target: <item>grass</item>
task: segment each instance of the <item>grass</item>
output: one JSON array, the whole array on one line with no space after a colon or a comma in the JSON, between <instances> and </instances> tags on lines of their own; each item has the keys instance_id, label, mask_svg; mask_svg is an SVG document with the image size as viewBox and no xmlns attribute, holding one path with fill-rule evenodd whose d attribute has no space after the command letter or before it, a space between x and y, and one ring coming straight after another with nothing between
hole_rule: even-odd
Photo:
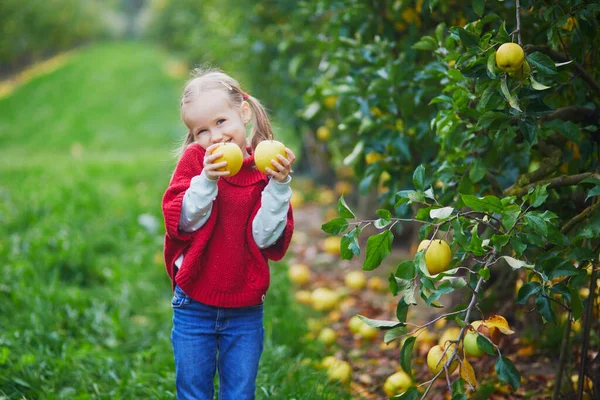
<instances>
[{"instance_id":1,"label":"grass","mask_svg":"<svg viewBox=\"0 0 600 400\"><path fill-rule=\"evenodd\" d=\"M174 399L174 367L169 335L171 327L170 285L162 260L163 226L159 202L175 165L172 151L184 132L178 118L179 92L184 78L172 78L165 71L171 57L154 47L132 43L114 43L90 47L72 55L62 68L27 82L0 101L0 313L0 398L14 399L132 399L137 398ZM301 340L307 329L300 311L293 302L284 262L272 264L272 287L267 297L265 321L267 335L258 382L257 398L290 399L349 399L343 388L327 383L324 373L301 361L306 358L317 358L322 350Z\"/></svg>"}]
</instances>

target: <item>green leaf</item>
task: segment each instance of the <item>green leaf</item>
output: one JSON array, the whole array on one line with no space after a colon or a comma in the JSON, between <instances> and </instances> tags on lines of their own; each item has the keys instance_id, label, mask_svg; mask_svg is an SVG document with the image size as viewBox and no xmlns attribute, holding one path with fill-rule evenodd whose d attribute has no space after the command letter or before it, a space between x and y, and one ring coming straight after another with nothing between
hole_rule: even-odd
<instances>
[{"instance_id":1,"label":"green leaf","mask_svg":"<svg viewBox=\"0 0 600 400\"><path fill-rule=\"evenodd\" d=\"M519 120L519 128L528 143L533 144L537 143L537 138L536 134L537 126L534 120L530 118L523 118Z\"/></svg>"},{"instance_id":2,"label":"green leaf","mask_svg":"<svg viewBox=\"0 0 600 400\"><path fill-rule=\"evenodd\" d=\"M415 170L413 174L413 182L415 189L422 192L424 189L424 179L425 169L423 165L419 165Z\"/></svg>"},{"instance_id":3,"label":"green leaf","mask_svg":"<svg viewBox=\"0 0 600 400\"><path fill-rule=\"evenodd\" d=\"M345 231L349 225L345 218L336 218L322 225L321 228L324 232L334 235L336 235Z\"/></svg>"},{"instance_id":4,"label":"green leaf","mask_svg":"<svg viewBox=\"0 0 600 400\"><path fill-rule=\"evenodd\" d=\"M394 399L399 400L415 400L419 398L420 394L416 386L411 386L402 394L398 396L394 396Z\"/></svg>"},{"instance_id":5,"label":"green leaf","mask_svg":"<svg viewBox=\"0 0 600 400\"><path fill-rule=\"evenodd\" d=\"M417 337L411 336L405 340L400 353L400 363L402 368L408 375L412 376L411 363L411 359L413 348Z\"/></svg>"},{"instance_id":6,"label":"green leaf","mask_svg":"<svg viewBox=\"0 0 600 400\"><path fill-rule=\"evenodd\" d=\"M473 47L478 47L479 43L479 37L475 34L463 28L456 26L450 28L450 32L453 37L461 41L462 45L466 48Z\"/></svg>"},{"instance_id":7,"label":"green leaf","mask_svg":"<svg viewBox=\"0 0 600 400\"><path fill-rule=\"evenodd\" d=\"M443 219L447 218L451 215L455 208L451 207L442 207L444 208L431 209L429 213L430 217L433 219Z\"/></svg>"},{"instance_id":8,"label":"green leaf","mask_svg":"<svg viewBox=\"0 0 600 400\"><path fill-rule=\"evenodd\" d=\"M515 253L516 256L521 257L523 253L527 248L527 245L518 237L515 236L510 239L510 244Z\"/></svg>"},{"instance_id":9,"label":"green leaf","mask_svg":"<svg viewBox=\"0 0 600 400\"><path fill-rule=\"evenodd\" d=\"M434 50L438 48L438 45L436 40L432 37L428 36L424 36L417 42L411 46L412 49L419 50Z\"/></svg>"},{"instance_id":10,"label":"green leaf","mask_svg":"<svg viewBox=\"0 0 600 400\"><path fill-rule=\"evenodd\" d=\"M485 177L487 170L487 169L479 159L476 159L471 166L469 170L469 176L470 180L474 183L476 183L480 181Z\"/></svg>"},{"instance_id":11,"label":"green leaf","mask_svg":"<svg viewBox=\"0 0 600 400\"><path fill-rule=\"evenodd\" d=\"M572 310L572 316L574 320L578 320L581 316L583 312L583 306L582 301L580 297L579 290L578 290L574 288L569 288L571 295L570 305Z\"/></svg>"},{"instance_id":12,"label":"green leaf","mask_svg":"<svg viewBox=\"0 0 600 400\"><path fill-rule=\"evenodd\" d=\"M536 68L542 73L546 75L557 75L557 70L554 61L548 56L540 52L534 52L526 57L527 61L534 67Z\"/></svg>"},{"instance_id":13,"label":"green leaf","mask_svg":"<svg viewBox=\"0 0 600 400\"><path fill-rule=\"evenodd\" d=\"M405 324L401 322L395 321L377 320L368 318L361 315L358 315L360 319L364 321L367 325L380 329L390 329L401 326L405 326Z\"/></svg>"},{"instance_id":14,"label":"green leaf","mask_svg":"<svg viewBox=\"0 0 600 400\"><path fill-rule=\"evenodd\" d=\"M452 222L453 229L454 233L454 238L457 243L463 248L468 248L468 242L461 225L459 220L455 218Z\"/></svg>"},{"instance_id":15,"label":"green leaf","mask_svg":"<svg viewBox=\"0 0 600 400\"><path fill-rule=\"evenodd\" d=\"M517 270L521 268L533 269L534 267L533 265L529 265L523 261L507 256L501 256L500 258L506 259L505 260L513 270Z\"/></svg>"},{"instance_id":16,"label":"green leaf","mask_svg":"<svg viewBox=\"0 0 600 400\"><path fill-rule=\"evenodd\" d=\"M472 252L474 255L479 256L485 255L488 252L483 248L482 244L482 240L479 237L477 232L478 228L478 225L474 225L471 231L471 240L469 245L468 250Z\"/></svg>"},{"instance_id":17,"label":"green leaf","mask_svg":"<svg viewBox=\"0 0 600 400\"><path fill-rule=\"evenodd\" d=\"M411 260L407 260L402 262L398 265L395 275L395 276L402 279L411 280L414 278L416 272L414 262Z\"/></svg>"},{"instance_id":18,"label":"green leaf","mask_svg":"<svg viewBox=\"0 0 600 400\"><path fill-rule=\"evenodd\" d=\"M347 166L353 164L360 158L363 153L364 146L364 142L365 141L361 140L356 143L356 144L352 152L343 160L343 164Z\"/></svg>"},{"instance_id":19,"label":"green leaf","mask_svg":"<svg viewBox=\"0 0 600 400\"><path fill-rule=\"evenodd\" d=\"M567 260L563 260L549 275L548 279L551 280L559 277L566 276L571 276L576 275L580 272L571 262Z\"/></svg>"},{"instance_id":20,"label":"green leaf","mask_svg":"<svg viewBox=\"0 0 600 400\"><path fill-rule=\"evenodd\" d=\"M520 289L518 293L517 300L517 304L525 304L529 297L537 294L541 290L541 286L539 282L526 282Z\"/></svg>"},{"instance_id":21,"label":"green leaf","mask_svg":"<svg viewBox=\"0 0 600 400\"><path fill-rule=\"evenodd\" d=\"M366 255L362 270L371 271L378 267L381 263L391 252L391 247L393 239L393 234L388 230L372 236L367 240Z\"/></svg>"},{"instance_id":22,"label":"green leaf","mask_svg":"<svg viewBox=\"0 0 600 400\"><path fill-rule=\"evenodd\" d=\"M487 111L480 116L477 124L478 128L489 128L494 122L498 121L502 123L510 121L510 118L505 115L504 113L492 111Z\"/></svg>"},{"instance_id":23,"label":"green leaf","mask_svg":"<svg viewBox=\"0 0 600 400\"><path fill-rule=\"evenodd\" d=\"M514 391L520 387L520 373L515 367L511 360L505 357L499 357L496 363L495 369L498 376L501 380L510 384Z\"/></svg>"},{"instance_id":24,"label":"green leaf","mask_svg":"<svg viewBox=\"0 0 600 400\"><path fill-rule=\"evenodd\" d=\"M513 204L505 207L501 220L503 225L507 231L511 230L515 224L521 212L521 210L519 206Z\"/></svg>"},{"instance_id":25,"label":"green leaf","mask_svg":"<svg viewBox=\"0 0 600 400\"><path fill-rule=\"evenodd\" d=\"M540 91L546 90L552 87L548 86L542 84L538 82L530 75L529 79L531 83L531 87L535 90Z\"/></svg>"},{"instance_id":26,"label":"green leaf","mask_svg":"<svg viewBox=\"0 0 600 400\"><path fill-rule=\"evenodd\" d=\"M555 317L554 313L552 309L550 300L546 297L540 294L536 298L536 302L535 300L537 310L541 314L545 321L555 322Z\"/></svg>"},{"instance_id":27,"label":"green leaf","mask_svg":"<svg viewBox=\"0 0 600 400\"><path fill-rule=\"evenodd\" d=\"M403 292L404 303L405 302L410 305L415 305L417 304L415 296L415 286L413 286L412 281L411 279L410 284L410 285L405 288Z\"/></svg>"},{"instance_id":28,"label":"green leaf","mask_svg":"<svg viewBox=\"0 0 600 400\"><path fill-rule=\"evenodd\" d=\"M492 236L491 241L491 242L494 246L498 252L509 242L510 236L508 235L497 235L497 234Z\"/></svg>"},{"instance_id":29,"label":"green leaf","mask_svg":"<svg viewBox=\"0 0 600 400\"><path fill-rule=\"evenodd\" d=\"M586 202L590 197L594 197L600 195L600 185L599 185L597 186L596 186L589 191L585 200Z\"/></svg>"},{"instance_id":30,"label":"green leaf","mask_svg":"<svg viewBox=\"0 0 600 400\"><path fill-rule=\"evenodd\" d=\"M376 211L376 212L381 218L375 221L374 224L376 228L381 229L385 228L388 225L392 222L391 218L391 214L388 210L382 209Z\"/></svg>"},{"instance_id":31,"label":"green leaf","mask_svg":"<svg viewBox=\"0 0 600 400\"><path fill-rule=\"evenodd\" d=\"M522 112L519 105L518 99L515 95L511 94L508 88L507 81L506 79L503 79L501 83L501 91L504 96L512 108L519 111L520 112Z\"/></svg>"},{"instance_id":32,"label":"green leaf","mask_svg":"<svg viewBox=\"0 0 600 400\"><path fill-rule=\"evenodd\" d=\"M396 311L396 315L399 321L402 322L406 322L408 310L410 306L411 305L404 301L403 297L397 304Z\"/></svg>"},{"instance_id":33,"label":"green leaf","mask_svg":"<svg viewBox=\"0 0 600 400\"><path fill-rule=\"evenodd\" d=\"M484 351L486 353L490 355L495 355L496 351L496 350L493 344L485 337L479 334L478 333L477 339L477 343L478 347Z\"/></svg>"},{"instance_id":34,"label":"green leaf","mask_svg":"<svg viewBox=\"0 0 600 400\"><path fill-rule=\"evenodd\" d=\"M483 14L485 6L485 0L473 0L472 3L472 7L474 12L481 17Z\"/></svg>"},{"instance_id":35,"label":"green leaf","mask_svg":"<svg viewBox=\"0 0 600 400\"><path fill-rule=\"evenodd\" d=\"M397 207L402 204L406 203L410 204L414 202L419 203L425 203L425 197L424 193L412 190L404 190L396 193L396 195L399 199L395 206Z\"/></svg>"},{"instance_id":36,"label":"green leaf","mask_svg":"<svg viewBox=\"0 0 600 400\"><path fill-rule=\"evenodd\" d=\"M532 228L538 233L544 236L546 236L548 232L547 225L546 227L546 222L540 216L533 213L527 213L524 218L528 225Z\"/></svg>"},{"instance_id":37,"label":"green leaf","mask_svg":"<svg viewBox=\"0 0 600 400\"><path fill-rule=\"evenodd\" d=\"M321 106L319 102L313 102L307 106L303 114L303 118L307 120L311 120L320 110Z\"/></svg>"},{"instance_id":38,"label":"green leaf","mask_svg":"<svg viewBox=\"0 0 600 400\"><path fill-rule=\"evenodd\" d=\"M537 185L535 188L534 192L530 195L529 200L529 201L532 206L532 207L536 208L543 204L546 200L548 196L547 190L546 188L548 187L549 183L548 184L542 185Z\"/></svg>"},{"instance_id":39,"label":"green leaf","mask_svg":"<svg viewBox=\"0 0 600 400\"><path fill-rule=\"evenodd\" d=\"M478 271L478 275L482 277L486 281L490 279L490 272L489 268L485 267L487 268L483 268Z\"/></svg>"},{"instance_id":40,"label":"green leaf","mask_svg":"<svg viewBox=\"0 0 600 400\"><path fill-rule=\"evenodd\" d=\"M354 229L344 235L341 240L340 249L340 255L343 260L348 260L352 259L354 255L360 255L360 249L358 239L361 229L356 226Z\"/></svg>"},{"instance_id":41,"label":"green leaf","mask_svg":"<svg viewBox=\"0 0 600 400\"><path fill-rule=\"evenodd\" d=\"M338 203L338 211L339 215L343 218L349 218L354 219L356 218L354 214L350 209L345 201L343 195L339 198Z\"/></svg>"},{"instance_id":42,"label":"green leaf","mask_svg":"<svg viewBox=\"0 0 600 400\"><path fill-rule=\"evenodd\" d=\"M384 342L387 344L400 337L404 336L407 332L407 328L404 326L399 326L394 328L386 330L384 336Z\"/></svg>"},{"instance_id":43,"label":"green leaf","mask_svg":"<svg viewBox=\"0 0 600 400\"><path fill-rule=\"evenodd\" d=\"M461 193L461 197L464 203L470 208L474 211L496 213L503 213L504 208L500 200L495 196L486 196L482 198L479 198L475 196Z\"/></svg>"}]
</instances>

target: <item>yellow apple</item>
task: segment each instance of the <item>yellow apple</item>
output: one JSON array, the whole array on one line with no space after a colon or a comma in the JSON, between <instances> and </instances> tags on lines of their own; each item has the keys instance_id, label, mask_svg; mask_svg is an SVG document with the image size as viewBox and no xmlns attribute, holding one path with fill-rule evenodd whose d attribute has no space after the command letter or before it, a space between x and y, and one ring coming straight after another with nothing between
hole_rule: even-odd
<instances>
[{"instance_id":1,"label":"yellow apple","mask_svg":"<svg viewBox=\"0 0 600 400\"><path fill-rule=\"evenodd\" d=\"M366 277L363 271L351 271L346 275L344 280L347 287L354 290L359 290L365 287L366 281Z\"/></svg>"},{"instance_id":2,"label":"yellow apple","mask_svg":"<svg viewBox=\"0 0 600 400\"><path fill-rule=\"evenodd\" d=\"M426 249L425 260L428 270L431 275L435 275L439 273L447 271L451 261L452 255L451 249L446 241L439 239L431 240L423 240L418 247L417 252Z\"/></svg>"},{"instance_id":3,"label":"yellow apple","mask_svg":"<svg viewBox=\"0 0 600 400\"><path fill-rule=\"evenodd\" d=\"M513 43L505 43L500 46L496 52L496 63L498 67L502 70L506 72L515 72L519 70L523 64L525 57L524 51L519 44Z\"/></svg>"},{"instance_id":4,"label":"yellow apple","mask_svg":"<svg viewBox=\"0 0 600 400\"><path fill-rule=\"evenodd\" d=\"M358 315L353 315L349 320L348 325L349 329L351 332L356 334L360 332L360 330L365 323Z\"/></svg>"},{"instance_id":5,"label":"yellow apple","mask_svg":"<svg viewBox=\"0 0 600 400\"><path fill-rule=\"evenodd\" d=\"M308 266L304 264L292 264L288 270L288 275L291 281L299 285L303 285L309 282L311 277L311 272Z\"/></svg>"},{"instance_id":6,"label":"yellow apple","mask_svg":"<svg viewBox=\"0 0 600 400\"><path fill-rule=\"evenodd\" d=\"M311 295L312 303L313 308L320 311L329 310L333 309L338 303L339 299L338 294L330 289L324 288L318 288L313 291Z\"/></svg>"},{"instance_id":7,"label":"yellow apple","mask_svg":"<svg viewBox=\"0 0 600 400\"><path fill-rule=\"evenodd\" d=\"M368 289L379 292L386 292L388 287L388 285L382 278L377 276L373 276L367 280L367 284L366 284Z\"/></svg>"},{"instance_id":8,"label":"yellow apple","mask_svg":"<svg viewBox=\"0 0 600 400\"><path fill-rule=\"evenodd\" d=\"M322 126L317 129L316 134L317 138L322 141L326 141L330 138L331 134L331 132L329 128L325 126Z\"/></svg>"},{"instance_id":9,"label":"yellow apple","mask_svg":"<svg viewBox=\"0 0 600 400\"><path fill-rule=\"evenodd\" d=\"M364 322L358 333L363 339L368 340L372 340L378 337L379 333L378 329L369 325L365 323Z\"/></svg>"},{"instance_id":10,"label":"yellow apple","mask_svg":"<svg viewBox=\"0 0 600 400\"><path fill-rule=\"evenodd\" d=\"M318 204L323 205L328 205L336 202L336 196L333 190L326 188L322 188L319 192L317 198L317 200Z\"/></svg>"},{"instance_id":11,"label":"yellow apple","mask_svg":"<svg viewBox=\"0 0 600 400\"><path fill-rule=\"evenodd\" d=\"M334 255L340 255L341 237L337 236L330 236L325 239L323 243L323 248L325 252Z\"/></svg>"},{"instance_id":12,"label":"yellow apple","mask_svg":"<svg viewBox=\"0 0 600 400\"><path fill-rule=\"evenodd\" d=\"M409 375L402 371L398 371L392 375L387 378L385 382L383 387L384 391L388 397L392 397L396 395L400 394L407 390L412 384L412 380Z\"/></svg>"},{"instance_id":13,"label":"yellow apple","mask_svg":"<svg viewBox=\"0 0 600 400\"><path fill-rule=\"evenodd\" d=\"M351 368L349 363L343 360L335 359L332 363L327 369L327 373L329 380L334 381L334 380L339 381L344 383L349 381L351 376Z\"/></svg>"},{"instance_id":14,"label":"yellow apple","mask_svg":"<svg viewBox=\"0 0 600 400\"><path fill-rule=\"evenodd\" d=\"M324 327L320 332L317 338L318 340L327 345L330 345L334 343L337 337L336 333L333 329L329 327Z\"/></svg>"},{"instance_id":15,"label":"yellow apple","mask_svg":"<svg viewBox=\"0 0 600 400\"><path fill-rule=\"evenodd\" d=\"M312 305L312 294L310 291L304 290L300 290L295 293L295 297L296 301L300 304L308 305Z\"/></svg>"},{"instance_id":16,"label":"yellow apple","mask_svg":"<svg viewBox=\"0 0 600 400\"><path fill-rule=\"evenodd\" d=\"M291 204L293 208L297 209L303 206L304 202L304 196L301 192L295 191L294 191L291 196L290 203Z\"/></svg>"},{"instance_id":17,"label":"yellow apple","mask_svg":"<svg viewBox=\"0 0 600 400\"><path fill-rule=\"evenodd\" d=\"M262 140L257 146L254 152L254 157L255 163L258 169L263 173L267 173L266 168L269 168L276 171L275 167L272 164L272 160L279 162L278 155L282 155L283 157L287 157L286 149L283 143L273 140Z\"/></svg>"},{"instance_id":18,"label":"yellow apple","mask_svg":"<svg viewBox=\"0 0 600 400\"><path fill-rule=\"evenodd\" d=\"M511 72L508 72L509 76L522 80L526 79L530 74L531 70L529 63L525 61L520 68L515 71Z\"/></svg>"},{"instance_id":19,"label":"yellow apple","mask_svg":"<svg viewBox=\"0 0 600 400\"><path fill-rule=\"evenodd\" d=\"M225 166L219 169L219 171L229 171L229 177L233 176L237 174L241 168L243 161L243 157L242 152L240 148L237 144L229 142L231 143L224 143L215 149L211 154L218 152L223 155L213 162L218 163L225 161L228 163Z\"/></svg>"},{"instance_id":20,"label":"yellow apple","mask_svg":"<svg viewBox=\"0 0 600 400\"><path fill-rule=\"evenodd\" d=\"M444 355L444 349L441 345L436 345L431 348L428 353L427 358L427 364L430 371L435 375L436 375L443 369L449 358L453 352L451 348ZM448 372L451 373L455 370L458 364L458 360L454 360L448 368Z\"/></svg>"},{"instance_id":21,"label":"yellow apple","mask_svg":"<svg viewBox=\"0 0 600 400\"><path fill-rule=\"evenodd\" d=\"M478 333L469 331L465 335L463 344L465 352L468 356L479 357L486 353L481 349L477 343L477 339Z\"/></svg>"},{"instance_id":22,"label":"yellow apple","mask_svg":"<svg viewBox=\"0 0 600 400\"><path fill-rule=\"evenodd\" d=\"M438 344L444 347L444 348L450 344L452 344L448 341L452 341L457 340L460 334L461 329L457 327L450 327L443 333L438 342Z\"/></svg>"}]
</instances>

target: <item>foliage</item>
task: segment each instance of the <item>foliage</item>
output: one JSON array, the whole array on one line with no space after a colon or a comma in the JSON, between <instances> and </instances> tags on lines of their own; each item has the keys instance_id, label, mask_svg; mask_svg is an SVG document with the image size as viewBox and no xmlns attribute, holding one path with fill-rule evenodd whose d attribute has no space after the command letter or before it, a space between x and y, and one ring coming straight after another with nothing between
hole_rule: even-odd
<instances>
[{"instance_id":1,"label":"foliage","mask_svg":"<svg viewBox=\"0 0 600 400\"><path fill-rule=\"evenodd\" d=\"M26 62L30 62L71 48L77 45L105 36L106 31L101 18L106 7L98 0L90 1L79 0L35 1L3 0L0 4L0 26L2 26L2 35L0 35L0 65L0 74L5 68L10 70Z\"/></svg>"},{"instance_id":2,"label":"foliage","mask_svg":"<svg viewBox=\"0 0 600 400\"><path fill-rule=\"evenodd\" d=\"M392 334L393 329L403 328L405 309L414 304L415 291L431 306L440 308L442 296L456 290L472 291L471 303L451 314L463 329L474 316L475 306L485 300L485 282L512 271L527 270L527 282L518 293L519 305L531 301L545 322L555 322L558 310L568 310L574 321L580 319L583 309L578 289L589 286L592 266L597 264L600 229L598 198L600 192L598 118L599 85L593 77L598 76L597 43L600 33L595 26L600 10L597 4L574 1L561 2L560 6L538 1L521 1L517 27L515 1L495 2L473 1L472 6L447 18L447 10L457 5L452 1L378 2L356 0L347 2L321 1L303 3L305 19L295 23L309 26L320 68L307 93L304 117L313 123L326 124L328 119L337 120L337 128L327 145L332 149L334 165L353 165L363 193L378 185L382 209L377 211L380 219L347 221L354 218L348 207L340 203L341 217L323 226L328 233L343 234L341 254L345 260L361 253L358 237L367 225L383 231L367 239L364 270L378 268L393 245L388 233L395 225L410 221L422 224L419 239L446 238L454 249L451 270L433 277L428 273L422 251L411 261L400 264L390 279L391 292L402 295L398 304L400 321L389 331L392 339L406 332L405 328ZM522 40L532 73L512 76L496 68L495 51L501 43ZM497 376L516 387L518 373L498 349ZM374 152L382 157L367 159Z\"/></svg>"}]
</instances>

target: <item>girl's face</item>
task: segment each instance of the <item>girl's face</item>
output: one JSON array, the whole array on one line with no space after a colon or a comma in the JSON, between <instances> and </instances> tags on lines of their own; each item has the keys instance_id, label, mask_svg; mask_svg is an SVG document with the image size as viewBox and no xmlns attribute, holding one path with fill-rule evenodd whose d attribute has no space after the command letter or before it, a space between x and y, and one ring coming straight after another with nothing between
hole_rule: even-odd
<instances>
[{"instance_id":1,"label":"girl's face","mask_svg":"<svg viewBox=\"0 0 600 400\"><path fill-rule=\"evenodd\" d=\"M183 119L189 130L193 135L197 143L204 149L208 148L212 144L224 142L232 142L236 144L241 148L244 158L248 157L246 146L246 133L245 124L248 123L251 117L251 112L249 104L244 101L239 110L231 104L227 93L222 90L215 90L202 93L195 101L186 105L183 114Z\"/></svg>"}]
</instances>

